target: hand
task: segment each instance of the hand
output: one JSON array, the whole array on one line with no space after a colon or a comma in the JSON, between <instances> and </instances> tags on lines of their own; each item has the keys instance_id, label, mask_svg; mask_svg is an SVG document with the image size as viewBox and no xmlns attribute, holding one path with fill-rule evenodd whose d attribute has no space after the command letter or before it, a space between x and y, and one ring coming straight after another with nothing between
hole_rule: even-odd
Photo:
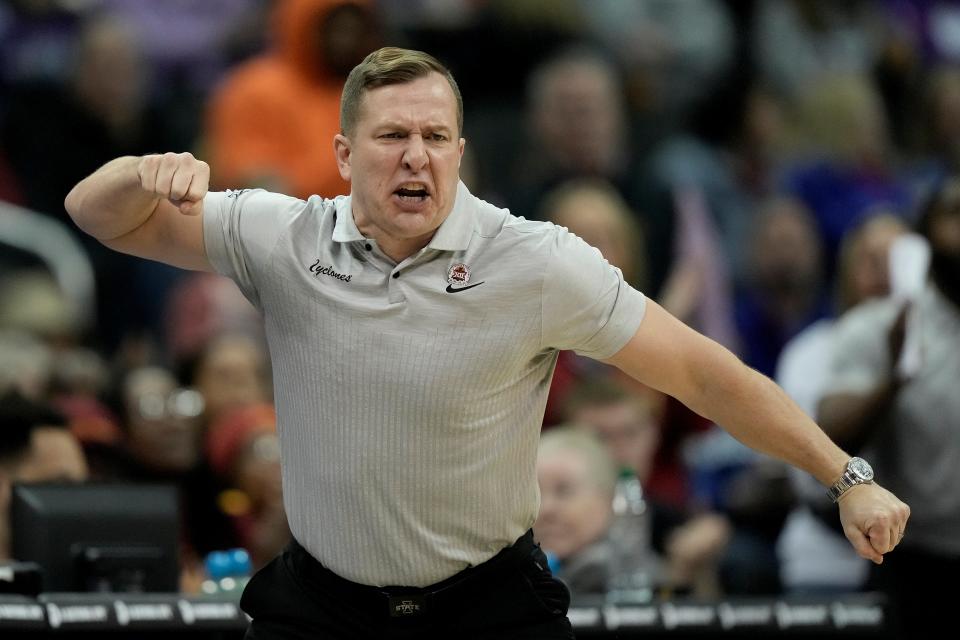
<instances>
[{"instance_id":1,"label":"hand","mask_svg":"<svg viewBox=\"0 0 960 640\"><path fill-rule=\"evenodd\" d=\"M878 564L882 563L883 555L893 550L903 537L910 510L908 506L877 483L857 485L848 490L839 500L840 517L844 533L859 555Z\"/></svg>"},{"instance_id":2,"label":"hand","mask_svg":"<svg viewBox=\"0 0 960 640\"><path fill-rule=\"evenodd\" d=\"M146 191L167 199L176 206L183 214L195 215L200 213L203 199L209 188L210 169L207 163L197 159L188 152L146 155L142 157L138 166L138 171L141 187Z\"/></svg>"}]
</instances>

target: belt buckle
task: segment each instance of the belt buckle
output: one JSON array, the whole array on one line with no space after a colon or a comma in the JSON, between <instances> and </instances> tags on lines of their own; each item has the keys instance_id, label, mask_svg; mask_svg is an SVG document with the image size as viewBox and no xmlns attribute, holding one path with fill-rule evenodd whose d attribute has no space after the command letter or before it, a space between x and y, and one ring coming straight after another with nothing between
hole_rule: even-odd
<instances>
[{"instance_id":1,"label":"belt buckle","mask_svg":"<svg viewBox=\"0 0 960 640\"><path fill-rule=\"evenodd\" d=\"M405 595L392 595L388 597L389 608L390 616L402 618L415 617L424 614L426 610L426 599L424 595L416 594L409 594Z\"/></svg>"}]
</instances>

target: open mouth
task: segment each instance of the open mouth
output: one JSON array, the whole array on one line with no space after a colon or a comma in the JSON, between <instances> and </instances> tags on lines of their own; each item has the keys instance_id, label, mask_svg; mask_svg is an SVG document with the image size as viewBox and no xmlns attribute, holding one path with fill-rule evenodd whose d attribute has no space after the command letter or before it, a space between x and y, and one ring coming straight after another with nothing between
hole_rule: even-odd
<instances>
[{"instance_id":1,"label":"open mouth","mask_svg":"<svg viewBox=\"0 0 960 640\"><path fill-rule=\"evenodd\" d=\"M406 185L400 187L394 192L401 200L409 202L422 202L429 197L429 193L426 187L421 185Z\"/></svg>"}]
</instances>

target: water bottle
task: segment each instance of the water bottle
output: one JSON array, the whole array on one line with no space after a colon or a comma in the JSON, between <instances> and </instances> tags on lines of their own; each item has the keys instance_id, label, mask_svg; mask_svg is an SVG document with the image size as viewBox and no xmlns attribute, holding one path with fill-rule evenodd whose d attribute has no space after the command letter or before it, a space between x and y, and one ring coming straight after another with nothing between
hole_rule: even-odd
<instances>
[{"instance_id":1,"label":"water bottle","mask_svg":"<svg viewBox=\"0 0 960 640\"><path fill-rule=\"evenodd\" d=\"M230 550L215 551L208 554L204 561L207 577L202 584L202 592L207 595L221 595L225 594L239 599L252 574L252 564L248 552L242 548L235 548Z\"/></svg>"},{"instance_id":2,"label":"water bottle","mask_svg":"<svg viewBox=\"0 0 960 640\"><path fill-rule=\"evenodd\" d=\"M631 469L623 469L618 477L613 500L613 519L608 535L610 550L607 578L607 599L612 603L648 603L653 597L655 562L651 547L650 517L639 480Z\"/></svg>"}]
</instances>

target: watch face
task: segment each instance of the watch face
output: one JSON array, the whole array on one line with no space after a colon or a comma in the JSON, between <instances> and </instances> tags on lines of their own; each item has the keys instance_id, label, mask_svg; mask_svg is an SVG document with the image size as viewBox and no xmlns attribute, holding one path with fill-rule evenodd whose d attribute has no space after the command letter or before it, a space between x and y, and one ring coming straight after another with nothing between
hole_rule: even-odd
<instances>
[{"instance_id":1,"label":"watch face","mask_svg":"<svg viewBox=\"0 0 960 640\"><path fill-rule=\"evenodd\" d=\"M853 457L848 464L848 468L860 481L867 482L872 481L874 476L873 468L863 459L858 457Z\"/></svg>"}]
</instances>

